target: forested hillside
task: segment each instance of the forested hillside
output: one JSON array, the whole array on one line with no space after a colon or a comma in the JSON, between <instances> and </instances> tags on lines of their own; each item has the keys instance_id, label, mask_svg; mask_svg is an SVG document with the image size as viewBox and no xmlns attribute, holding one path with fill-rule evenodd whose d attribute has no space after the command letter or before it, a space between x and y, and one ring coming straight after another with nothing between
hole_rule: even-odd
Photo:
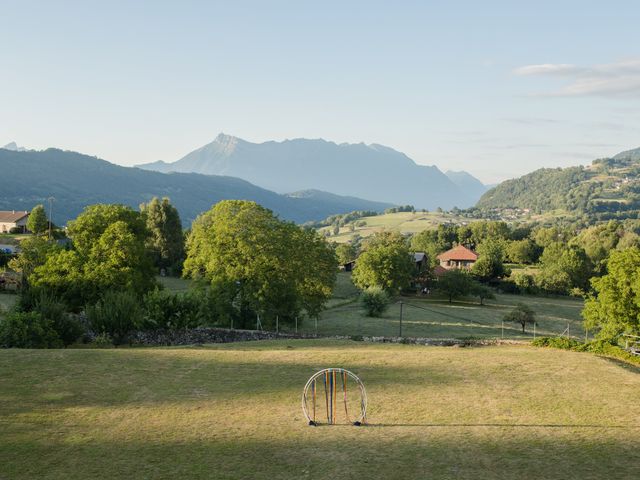
<instances>
[{"instance_id":1,"label":"forested hillside","mask_svg":"<svg viewBox=\"0 0 640 480\"><path fill-rule=\"evenodd\" d=\"M586 167L582 166L552 169L541 169L516 179L506 181L485 193L476 205L478 210L528 209L535 213L558 211L579 216L586 215L592 219L603 220L614 218L636 218L640 210L640 149L635 149L617 155L611 158L594 160L591 165Z\"/></svg>"},{"instance_id":2,"label":"forested hillside","mask_svg":"<svg viewBox=\"0 0 640 480\"><path fill-rule=\"evenodd\" d=\"M361 209L383 211L389 204L314 192L294 197L282 195L256 186L246 181L234 177L181 173L167 174L119 166L97 158L78 153L53 149L42 151L14 151L0 148L0 210L30 210L37 204L46 203L48 197L54 197L53 212L54 222L61 224L76 216L88 205L99 203L120 203L137 208L140 203L147 202L154 196L167 196L178 209L186 227L199 214L221 200L230 199L252 200L272 210L284 219L300 222L323 219L330 215Z\"/></svg>"}]
</instances>

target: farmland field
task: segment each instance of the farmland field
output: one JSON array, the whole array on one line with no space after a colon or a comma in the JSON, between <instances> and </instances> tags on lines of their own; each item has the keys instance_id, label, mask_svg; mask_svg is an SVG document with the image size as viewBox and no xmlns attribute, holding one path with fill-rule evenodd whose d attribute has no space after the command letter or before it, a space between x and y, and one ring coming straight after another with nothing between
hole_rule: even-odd
<instances>
[{"instance_id":1,"label":"farmland field","mask_svg":"<svg viewBox=\"0 0 640 480\"><path fill-rule=\"evenodd\" d=\"M636 400L640 385L639 371L589 354L519 346L464 348L369 344L360 342L317 340L283 340L186 348L161 348L93 350L0 350L0 479L201 479L369 478L496 479L521 478L569 479L636 478L640 477L640 454L638 448L640 405ZM300 392L308 376L326 366L342 366L359 374L367 387L370 407L367 426L307 426L300 409Z\"/></svg>"}]
</instances>

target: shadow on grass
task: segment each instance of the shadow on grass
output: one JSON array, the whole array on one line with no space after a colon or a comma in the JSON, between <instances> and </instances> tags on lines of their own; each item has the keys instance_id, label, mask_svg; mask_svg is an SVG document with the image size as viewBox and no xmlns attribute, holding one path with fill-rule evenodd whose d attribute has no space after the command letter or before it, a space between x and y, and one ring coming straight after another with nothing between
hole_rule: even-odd
<instances>
[{"instance_id":1,"label":"shadow on grass","mask_svg":"<svg viewBox=\"0 0 640 480\"><path fill-rule=\"evenodd\" d=\"M462 428L471 427L517 428L542 428L565 429L580 429L584 428L593 429L624 429L628 430L633 429L640 429L640 425L609 425L587 424L518 424L496 423L440 423L374 423L368 423L364 426L371 427L415 427L438 428L454 428L458 427Z\"/></svg>"}]
</instances>

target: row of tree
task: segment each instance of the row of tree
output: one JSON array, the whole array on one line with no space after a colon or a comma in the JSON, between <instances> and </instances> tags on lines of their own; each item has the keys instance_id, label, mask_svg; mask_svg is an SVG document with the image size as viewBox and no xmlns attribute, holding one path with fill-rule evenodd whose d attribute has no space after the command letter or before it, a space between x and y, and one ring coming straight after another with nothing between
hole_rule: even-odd
<instances>
[{"instance_id":1,"label":"row of tree","mask_svg":"<svg viewBox=\"0 0 640 480\"><path fill-rule=\"evenodd\" d=\"M66 227L70 242L61 244L38 234L22 241L20 254L9 263L11 268L22 273L24 284L18 308L21 314L36 313L45 295L49 304L63 305L66 312L86 311L89 317L97 318L114 303L127 303L123 296L128 296L141 305L149 305L148 296L160 286L155 279L159 269L183 271L184 276L194 279L203 293L182 304L190 312L207 310L210 314L197 317L207 324L234 325L238 328L247 327L260 315L264 325L278 317L281 324L293 323L297 317L318 315L333 291L337 269L337 260L333 248L316 232L279 219L270 211L252 202L231 200L221 202L197 218L185 240L178 212L167 199L154 199L137 211L122 205L94 205L87 208ZM178 319L160 322L161 326L182 324ZM122 329L115 328L106 333L123 337ZM174 299L164 302L168 304L179 302ZM130 328L140 326L128 322Z\"/></svg>"}]
</instances>

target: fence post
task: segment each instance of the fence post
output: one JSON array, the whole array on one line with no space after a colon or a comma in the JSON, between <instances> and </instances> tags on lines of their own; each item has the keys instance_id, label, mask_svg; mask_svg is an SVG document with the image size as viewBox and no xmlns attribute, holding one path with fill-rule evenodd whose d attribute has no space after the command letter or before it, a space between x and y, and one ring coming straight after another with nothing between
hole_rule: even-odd
<instances>
[{"instance_id":1,"label":"fence post","mask_svg":"<svg viewBox=\"0 0 640 480\"><path fill-rule=\"evenodd\" d=\"M399 326L399 337L402 337L402 328L403 310L403 302L400 302L400 307Z\"/></svg>"},{"instance_id":2,"label":"fence post","mask_svg":"<svg viewBox=\"0 0 640 480\"><path fill-rule=\"evenodd\" d=\"M318 317L316 314L315 319L315 336L319 335L318 334Z\"/></svg>"},{"instance_id":3,"label":"fence post","mask_svg":"<svg viewBox=\"0 0 640 480\"><path fill-rule=\"evenodd\" d=\"M501 334L501 338L504 339L504 320L502 320L502 324L501 329L502 333Z\"/></svg>"},{"instance_id":4,"label":"fence post","mask_svg":"<svg viewBox=\"0 0 640 480\"><path fill-rule=\"evenodd\" d=\"M536 323L534 320L533 329L533 338L535 341L536 335Z\"/></svg>"},{"instance_id":5,"label":"fence post","mask_svg":"<svg viewBox=\"0 0 640 480\"><path fill-rule=\"evenodd\" d=\"M298 318L296 315L295 320L295 332L297 335L298 331Z\"/></svg>"}]
</instances>

